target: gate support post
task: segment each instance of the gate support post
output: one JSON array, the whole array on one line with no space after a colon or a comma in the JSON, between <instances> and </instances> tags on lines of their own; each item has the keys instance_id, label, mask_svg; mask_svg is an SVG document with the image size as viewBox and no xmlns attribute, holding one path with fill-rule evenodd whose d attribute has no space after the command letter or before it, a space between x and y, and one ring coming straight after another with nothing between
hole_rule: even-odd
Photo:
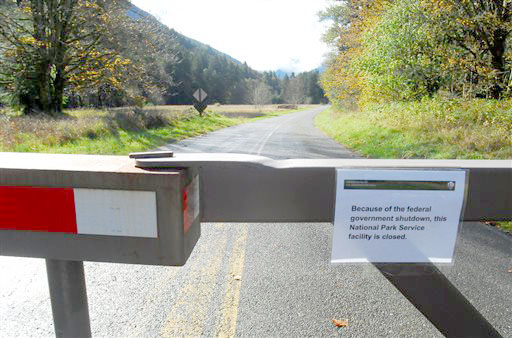
<instances>
[{"instance_id":1,"label":"gate support post","mask_svg":"<svg viewBox=\"0 0 512 338\"><path fill-rule=\"evenodd\" d=\"M403 295L446 337L502 337L498 332L479 312L434 264L395 264L373 263L376 267L396 288Z\"/></svg>"},{"instance_id":2,"label":"gate support post","mask_svg":"<svg viewBox=\"0 0 512 338\"><path fill-rule=\"evenodd\" d=\"M55 333L56 337L91 337L91 332L87 296L85 279L83 261L71 261L46 259L46 264L50 295L51 301Z\"/></svg>"}]
</instances>

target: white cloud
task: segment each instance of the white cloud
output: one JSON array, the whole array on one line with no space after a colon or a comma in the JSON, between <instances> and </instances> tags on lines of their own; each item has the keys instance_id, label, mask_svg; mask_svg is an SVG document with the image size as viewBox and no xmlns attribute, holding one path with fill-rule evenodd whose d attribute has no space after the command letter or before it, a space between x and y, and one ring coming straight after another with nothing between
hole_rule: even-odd
<instances>
[{"instance_id":1,"label":"white cloud","mask_svg":"<svg viewBox=\"0 0 512 338\"><path fill-rule=\"evenodd\" d=\"M181 33L222 51L241 61L245 61L252 67L258 70L265 70L283 68L298 71L310 70L320 65L327 48L321 41L321 36L324 30L323 25L317 21L317 13L327 5L327 0L258 0L167 0L132 0L134 4L156 16L165 24Z\"/></svg>"}]
</instances>

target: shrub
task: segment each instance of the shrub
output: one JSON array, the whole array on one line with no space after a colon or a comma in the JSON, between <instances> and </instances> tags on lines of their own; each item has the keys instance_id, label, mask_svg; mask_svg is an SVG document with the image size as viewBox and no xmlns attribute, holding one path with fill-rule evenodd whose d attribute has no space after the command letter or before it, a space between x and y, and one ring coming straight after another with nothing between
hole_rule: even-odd
<instances>
[{"instance_id":1,"label":"shrub","mask_svg":"<svg viewBox=\"0 0 512 338\"><path fill-rule=\"evenodd\" d=\"M112 110L106 115L107 123L111 129L121 129L129 131L139 131L149 129L154 129L167 126L170 122L165 113L156 110L146 111L138 107Z\"/></svg>"},{"instance_id":2,"label":"shrub","mask_svg":"<svg viewBox=\"0 0 512 338\"><path fill-rule=\"evenodd\" d=\"M298 106L295 104L282 104L277 106L278 109L285 109L290 110L294 109L292 110L298 109Z\"/></svg>"}]
</instances>

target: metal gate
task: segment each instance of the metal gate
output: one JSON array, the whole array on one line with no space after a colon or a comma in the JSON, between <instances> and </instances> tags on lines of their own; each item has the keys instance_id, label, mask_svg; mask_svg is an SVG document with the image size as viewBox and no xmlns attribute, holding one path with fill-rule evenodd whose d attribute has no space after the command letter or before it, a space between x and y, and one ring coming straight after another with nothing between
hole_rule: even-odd
<instances>
[{"instance_id":1,"label":"metal gate","mask_svg":"<svg viewBox=\"0 0 512 338\"><path fill-rule=\"evenodd\" d=\"M200 222L334 222L336 187L336 168L419 169L465 169L468 175L467 200L462 219L466 221L512 220L512 161L446 160L379 160L357 159L297 160L272 160L264 157L236 154L174 154L165 152L132 155L133 159L117 156L57 155L0 153L0 187L11 187L3 192L6 197L12 189L21 187L23 192L40 193L40 188L63 189L85 189L87 194L96 193L119 197L120 207L107 207L100 204L92 213L106 214L105 219L93 218L101 225L99 234L90 229L81 233L78 225L72 234L44 229L17 228L16 221L0 223L0 255L39 257L47 259L47 264L56 332L56 336L90 336L90 329L82 261L91 261L167 265L181 265L185 263L200 235ZM499 333L488 322L433 264L389 263L375 263L376 268L420 311L447 337L500 337ZM144 229L126 230L112 227L115 210L121 208L126 199L135 203L146 199L151 211L143 221L153 225L153 232ZM67 311L71 306L82 311ZM75 201L75 208L83 208ZM0 208L1 214L10 212Z\"/></svg>"}]
</instances>

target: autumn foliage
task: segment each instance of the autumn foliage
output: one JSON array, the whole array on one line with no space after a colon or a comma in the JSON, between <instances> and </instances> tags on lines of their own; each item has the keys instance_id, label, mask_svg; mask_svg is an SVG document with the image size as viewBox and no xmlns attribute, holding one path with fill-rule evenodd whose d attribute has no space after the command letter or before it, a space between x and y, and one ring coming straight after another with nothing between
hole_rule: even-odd
<instances>
[{"instance_id":1,"label":"autumn foliage","mask_svg":"<svg viewBox=\"0 0 512 338\"><path fill-rule=\"evenodd\" d=\"M511 29L512 1L474 0L348 0L332 2L330 7L320 14L321 19L331 21L331 26L323 38L334 48L328 60L328 68L321 81L328 97L335 103L339 103L355 97L359 104L374 102L405 101L415 100L443 93L454 97L503 99L511 96L512 84L512 55L509 47Z\"/></svg>"},{"instance_id":2,"label":"autumn foliage","mask_svg":"<svg viewBox=\"0 0 512 338\"><path fill-rule=\"evenodd\" d=\"M149 76L159 69L156 54L162 51L163 45L170 47L173 41L163 41L158 27L147 20L131 20L125 15L128 2L120 0L102 1L76 0L20 0L0 2L0 86L10 93L14 102L24 107L26 113L43 112L53 114L61 112L64 105L64 99L79 99L94 91L98 96L121 97L130 103L136 103L144 98L153 94L156 76ZM173 60L173 55L167 53L165 60ZM145 62L139 62L143 57Z\"/></svg>"}]
</instances>

